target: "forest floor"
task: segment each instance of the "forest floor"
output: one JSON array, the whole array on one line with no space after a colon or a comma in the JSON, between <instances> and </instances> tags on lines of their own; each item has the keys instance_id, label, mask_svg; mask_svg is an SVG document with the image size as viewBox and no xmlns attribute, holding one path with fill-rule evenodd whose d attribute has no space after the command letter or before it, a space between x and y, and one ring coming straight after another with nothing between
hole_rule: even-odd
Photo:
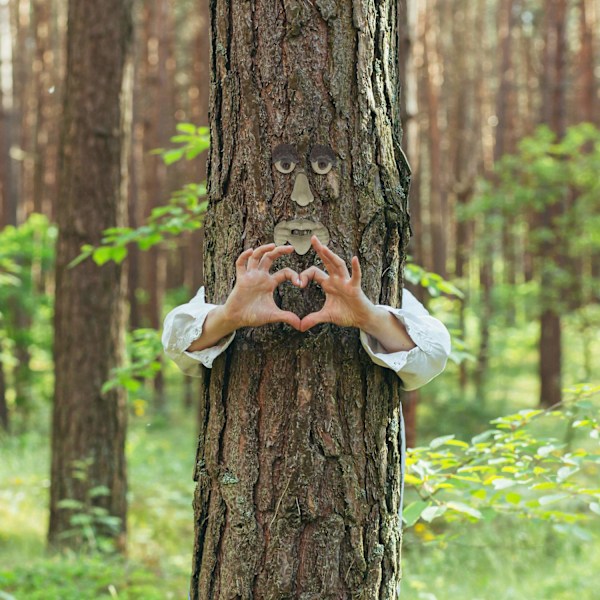
<instances>
[{"instance_id":1,"label":"forest floor","mask_svg":"<svg viewBox=\"0 0 600 600\"><path fill-rule=\"evenodd\" d=\"M112 559L102 555L46 555L44 535L47 526L48 476L48 437L38 434L23 435L1 441L0 486L0 599L5 600L85 600L112 598L125 600L186 599L193 537L191 501L193 490L191 477L196 441L193 419L181 412L166 419L144 415L132 416L127 445L130 488L128 559ZM597 598L598 574L600 570L600 527L594 526L588 539L578 539L560 534L546 523L498 519L492 522L471 524L452 541L439 541L431 531L416 527L406 532L403 555L404 576L402 598L409 600L591 600Z\"/></svg>"}]
</instances>

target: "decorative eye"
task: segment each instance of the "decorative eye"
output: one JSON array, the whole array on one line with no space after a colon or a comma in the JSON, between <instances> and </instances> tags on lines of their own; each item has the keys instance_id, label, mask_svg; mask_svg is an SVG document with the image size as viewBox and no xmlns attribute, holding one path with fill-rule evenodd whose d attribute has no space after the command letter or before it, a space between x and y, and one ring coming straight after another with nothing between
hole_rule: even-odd
<instances>
[{"instance_id":1,"label":"decorative eye","mask_svg":"<svg viewBox=\"0 0 600 600\"><path fill-rule=\"evenodd\" d=\"M324 175L330 172L333 166L335 166L337 161L336 156L332 149L328 146L322 145L315 145L312 149L309 159L314 172L320 175Z\"/></svg>"},{"instance_id":2,"label":"decorative eye","mask_svg":"<svg viewBox=\"0 0 600 600\"><path fill-rule=\"evenodd\" d=\"M284 158L279 160L275 161L275 167L280 173L287 174L291 173L295 169L296 163L290 159Z\"/></svg>"},{"instance_id":3,"label":"decorative eye","mask_svg":"<svg viewBox=\"0 0 600 600\"><path fill-rule=\"evenodd\" d=\"M316 174L323 175L328 173L331 169L333 165L329 159L325 158L319 158L319 159L311 162L311 165Z\"/></svg>"}]
</instances>

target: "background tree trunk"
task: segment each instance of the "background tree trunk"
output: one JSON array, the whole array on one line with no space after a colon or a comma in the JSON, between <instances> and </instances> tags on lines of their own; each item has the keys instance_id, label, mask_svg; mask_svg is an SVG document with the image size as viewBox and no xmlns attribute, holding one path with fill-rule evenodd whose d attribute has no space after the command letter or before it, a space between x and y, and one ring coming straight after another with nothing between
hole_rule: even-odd
<instances>
[{"instance_id":1,"label":"background tree trunk","mask_svg":"<svg viewBox=\"0 0 600 600\"><path fill-rule=\"evenodd\" d=\"M109 489L109 494L93 501L121 519L121 530L125 531L126 501L126 480L124 446L126 425L126 405L122 389L101 393L102 384L111 377L111 369L120 363L123 349L125 285L121 267L111 262L99 268L89 260L71 270L66 265L78 254L83 243L98 244L104 228L125 225L126 206L124 193L126 181L120 168L127 153L123 151L124 111L130 98L127 63L131 24L131 0L107 0L101 4L93 0L71 0L69 6L67 77L64 103L58 214L59 235L57 243L55 333L54 355L56 368L52 446L52 471L49 539L51 543L62 543L61 534L71 528L69 520L72 512L58 507L62 499L88 500L90 488L102 485ZM90 460L85 479L73 477L74 461Z\"/></svg>"},{"instance_id":2,"label":"background tree trunk","mask_svg":"<svg viewBox=\"0 0 600 600\"><path fill-rule=\"evenodd\" d=\"M402 425L399 378L391 371L374 366L360 347L358 331L324 324L303 335L280 324L262 328L241 330L227 353L218 359L206 379L204 420L198 450L195 504L196 529L191 598L396 598L400 578ZM315 200L303 214L327 225L331 236L330 247L348 261L356 253L363 267L363 287L373 301L399 306L404 252L408 236L407 193L409 174L400 146L396 5L393 1L290 2L274 10L273 4L263 0L251 5L224 0L211 4L211 150L209 168L210 211L206 229L205 275L209 301L223 302L234 284L234 261L244 248L270 242L276 222L300 215L291 203L292 178L275 172L271 165L271 149L281 142L295 145L304 169L312 144L330 144L338 156L338 167L319 181L310 178ZM303 292L284 285L277 294L281 306L302 316L320 307L324 298L316 285ZM301 270L316 262L312 250L304 256L294 255L280 262Z\"/></svg>"},{"instance_id":3,"label":"background tree trunk","mask_svg":"<svg viewBox=\"0 0 600 600\"><path fill-rule=\"evenodd\" d=\"M562 248L561 233L558 221L565 210L566 197L547 206L540 216L540 226L546 229L552 234L552 238L540 245L540 256L542 260L541 287L543 295L540 322L539 357L540 406L552 406L560 402L562 398L561 372L562 366L561 318L557 304L557 300L564 291L560 289L561 284L555 272L557 268L564 265L564 252ZM547 61L546 81L548 97L544 96L543 109L544 117L559 139L565 135L566 123L567 51L566 24L568 9L566 0L547 0L548 13L545 54Z\"/></svg>"}]
</instances>

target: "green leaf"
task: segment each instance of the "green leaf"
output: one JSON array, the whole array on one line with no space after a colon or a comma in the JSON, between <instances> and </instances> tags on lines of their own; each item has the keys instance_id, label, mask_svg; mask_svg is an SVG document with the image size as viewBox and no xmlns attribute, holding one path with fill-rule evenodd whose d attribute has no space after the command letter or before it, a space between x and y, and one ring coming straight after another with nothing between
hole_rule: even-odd
<instances>
[{"instance_id":1,"label":"green leaf","mask_svg":"<svg viewBox=\"0 0 600 600\"><path fill-rule=\"evenodd\" d=\"M81 253L74 259L68 263L67 268L72 268L79 264L91 256L93 251L93 246L86 244L81 247Z\"/></svg>"},{"instance_id":2,"label":"green leaf","mask_svg":"<svg viewBox=\"0 0 600 600\"><path fill-rule=\"evenodd\" d=\"M131 377L126 377L121 380L121 384L126 389L131 392L135 392L139 390L142 384L138 380Z\"/></svg>"},{"instance_id":3,"label":"green leaf","mask_svg":"<svg viewBox=\"0 0 600 600\"><path fill-rule=\"evenodd\" d=\"M441 516L445 513L447 509L447 505L441 505L437 506L431 506L427 508L422 512L421 517L425 522L430 522L437 518Z\"/></svg>"},{"instance_id":4,"label":"green leaf","mask_svg":"<svg viewBox=\"0 0 600 600\"><path fill-rule=\"evenodd\" d=\"M88 514L78 513L79 514L72 515L69 521L72 526L76 526L89 525L93 523L93 516Z\"/></svg>"},{"instance_id":5,"label":"green leaf","mask_svg":"<svg viewBox=\"0 0 600 600\"><path fill-rule=\"evenodd\" d=\"M519 504L521 501L521 495L518 494L513 492L508 492L505 496L506 501L512 504Z\"/></svg>"},{"instance_id":6,"label":"green leaf","mask_svg":"<svg viewBox=\"0 0 600 600\"><path fill-rule=\"evenodd\" d=\"M420 500L418 500L405 507L402 513L402 518L407 527L413 526L418 520L424 510L431 506L431 502L427 502Z\"/></svg>"},{"instance_id":7,"label":"green leaf","mask_svg":"<svg viewBox=\"0 0 600 600\"><path fill-rule=\"evenodd\" d=\"M115 531L119 531L121 524L121 519L118 517L112 515L108 515L98 519L99 522Z\"/></svg>"},{"instance_id":8,"label":"green leaf","mask_svg":"<svg viewBox=\"0 0 600 600\"><path fill-rule=\"evenodd\" d=\"M102 387L101 388L101 393L104 394L118 386L119 382L113 379L112 379L103 383Z\"/></svg>"},{"instance_id":9,"label":"green leaf","mask_svg":"<svg viewBox=\"0 0 600 600\"><path fill-rule=\"evenodd\" d=\"M575 473L579 471L579 467L571 467L565 466L558 469L557 474L558 481L562 482L568 478Z\"/></svg>"},{"instance_id":10,"label":"green leaf","mask_svg":"<svg viewBox=\"0 0 600 600\"><path fill-rule=\"evenodd\" d=\"M84 505L82 502L74 499L62 499L57 504L58 509L62 509L77 510L81 509Z\"/></svg>"},{"instance_id":11,"label":"green leaf","mask_svg":"<svg viewBox=\"0 0 600 600\"><path fill-rule=\"evenodd\" d=\"M538 483L531 486L530 489L535 490L545 490L556 489L558 486L558 484L554 482L540 482L542 483Z\"/></svg>"},{"instance_id":12,"label":"green leaf","mask_svg":"<svg viewBox=\"0 0 600 600\"><path fill-rule=\"evenodd\" d=\"M179 149L172 149L163 153L163 160L166 165L170 165L180 160L183 156L185 150Z\"/></svg>"},{"instance_id":13,"label":"green leaf","mask_svg":"<svg viewBox=\"0 0 600 600\"><path fill-rule=\"evenodd\" d=\"M92 256L94 261L97 265L101 266L106 263L112 258L113 254L113 248L111 247L101 246L103 247L96 248L93 252Z\"/></svg>"},{"instance_id":14,"label":"green leaf","mask_svg":"<svg viewBox=\"0 0 600 600\"><path fill-rule=\"evenodd\" d=\"M163 236L158 233L154 233L138 240L138 247L143 251L147 250L151 247L159 243L163 240Z\"/></svg>"},{"instance_id":15,"label":"green leaf","mask_svg":"<svg viewBox=\"0 0 600 600\"><path fill-rule=\"evenodd\" d=\"M176 124L176 130L183 133L193 135L197 134L196 133L196 127L194 124L185 122L181 122Z\"/></svg>"},{"instance_id":16,"label":"green leaf","mask_svg":"<svg viewBox=\"0 0 600 600\"><path fill-rule=\"evenodd\" d=\"M208 143L204 144L198 144L191 148L186 151L186 160L192 160L200 154L209 147Z\"/></svg>"},{"instance_id":17,"label":"green leaf","mask_svg":"<svg viewBox=\"0 0 600 600\"><path fill-rule=\"evenodd\" d=\"M563 493L558 493L560 494L555 494L543 496L538 499L539 505L543 506L557 502L567 499L570 495Z\"/></svg>"},{"instance_id":18,"label":"green leaf","mask_svg":"<svg viewBox=\"0 0 600 600\"><path fill-rule=\"evenodd\" d=\"M452 440L446 440L445 445L447 445L454 446L464 448L469 448L469 444L461 440L450 439Z\"/></svg>"},{"instance_id":19,"label":"green leaf","mask_svg":"<svg viewBox=\"0 0 600 600\"><path fill-rule=\"evenodd\" d=\"M487 491L484 489L479 489L471 492L471 496L478 499L483 500L487 497Z\"/></svg>"},{"instance_id":20,"label":"green leaf","mask_svg":"<svg viewBox=\"0 0 600 600\"><path fill-rule=\"evenodd\" d=\"M599 515L600 515L600 503L594 502L593 502L589 504L589 507L591 511Z\"/></svg>"},{"instance_id":21,"label":"green leaf","mask_svg":"<svg viewBox=\"0 0 600 600\"><path fill-rule=\"evenodd\" d=\"M480 511L474 508L463 503L454 501L451 501L447 503L448 508L460 513L466 514L473 517L477 519L481 519L482 515Z\"/></svg>"},{"instance_id":22,"label":"green leaf","mask_svg":"<svg viewBox=\"0 0 600 600\"><path fill-rule=\"evenodd\" d=\"M486 441L491 437L492 437L497 433L496 430L487 430L471 438L471 443L474 444L478 444Z\"/></svg>"},{"instance_id":23,"label":"green leaf","mask_svg":"<svg viewBox=\"0 0 600 600\"><path fill-rule=\"evenodd\" d=\"M492 482L493 487L497 490L501 490L515 485L518 483L515 481L507 478L497 477Z\"/></svg>"},{"instance_id":24,"label":"green leaf","mask_svg":"<svg viewBox=\"0 0 600 600\"><path fill-rule=\"evenodd\" d=\"M102 507L95 506L90 509L90 514L94 515L97 519L95 520L98 520L98 518L102 518L108 515L108 511L107 509Z\"/></svg>"},{"instance_id":25,"label":"green leaf","mask_svg":"<svg viewBox=\"0 0 600 600\"><path fill-rule=\"evenodd\" d=\"M455 435L451 434L453 435L449 435L438 437L432 440L429 445L430 448L433 449L437 448L443 445L449 441L454 439Z\"/></svg>"},{"instance_id":26,"label":"green leaf","mask_svg":"<svg viewBox=\"0 0 600 600\"><path fill-rule=\"evenodd\" d=\"M90 498L94 498L104 496L110 496L110 490L107 486L101 485L100 486L96 486L92 488L88 491L88 495Z\"/></svg>"},{"instance_id":27,"label":"green leaf","mask_svg":"<svg viewBox=\"0 0 600 600\"><path fill-rule=\"evenodd\" d=\"M556 446L552 444L547 444L549 445L542 446L538 448L536 453L541 457L546 457L557 449L557 446Z\"/></svg>"},{"instance_id":28,"label":"green leaf","mask_svg":"<svg viewBox=\"0 0 600 600\"><path fill-rule=\"evenodd\" d=\"M126 258L128 254L128 249L124 246L118 246L112 248L112 254L111 258L115 263L119 264Z\"/></svg>"}]
</instances>

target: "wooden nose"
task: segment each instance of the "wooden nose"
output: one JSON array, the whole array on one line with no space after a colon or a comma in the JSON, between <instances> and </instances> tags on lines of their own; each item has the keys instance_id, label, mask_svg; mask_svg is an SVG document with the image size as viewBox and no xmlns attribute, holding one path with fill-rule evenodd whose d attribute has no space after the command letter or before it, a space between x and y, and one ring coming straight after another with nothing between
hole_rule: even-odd
<instances>
[{"instance_id":1,"label":"wooden nose","mask_svg":"<svg viewBox=\"0 0 600 600\"><path fill-rule=\"evenodd\" d=\"M290 198L300 206L306 206L315 200L311 191L308 179L305 173L301 172L296 175L293 191Z\"/></svg>"}]
</instances>

